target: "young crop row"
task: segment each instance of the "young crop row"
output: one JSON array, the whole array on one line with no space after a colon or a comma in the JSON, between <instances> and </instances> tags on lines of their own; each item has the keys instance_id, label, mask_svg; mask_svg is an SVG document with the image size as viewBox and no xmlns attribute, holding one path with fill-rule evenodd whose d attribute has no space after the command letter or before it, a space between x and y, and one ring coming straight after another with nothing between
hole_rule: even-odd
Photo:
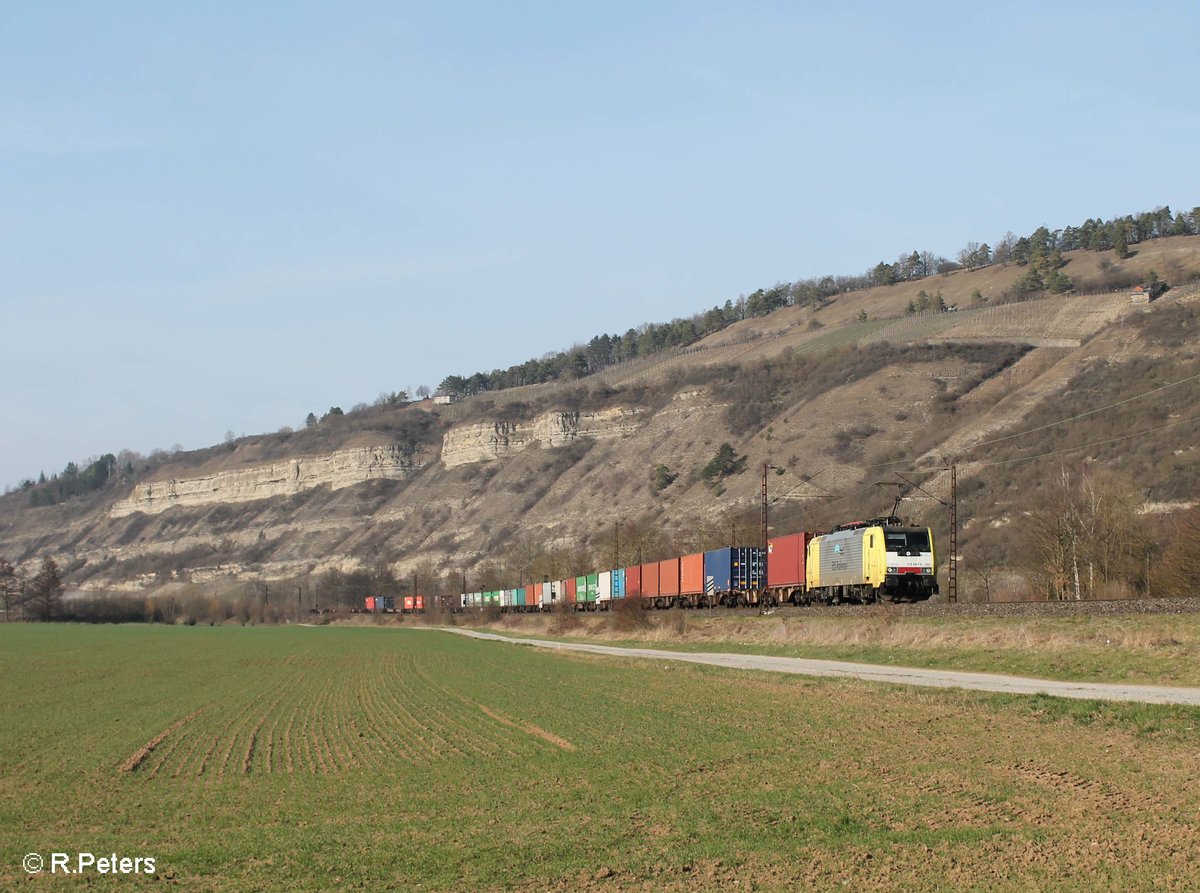
<instances>
[{"instance_id":1,"label":"young crop row","mask_svg":"<svg viewBox=\"0 0 1200 893\"><path fill-rule=\"evenodd\" d=\"M440 682L442 668L398 649L384 651L370 660L330 657L319 666L282 663L245 677L243 683L167 725L120 763L119 772L141 777L191 779L208 786L236 776L278 773L330 774L360 768L376 769L399 762L417 764L457 756L478 760L497 753L524 751L533 745L571 750L574 745L554 733L474 699L468 690Z\"/></svg>"}]
</instances>

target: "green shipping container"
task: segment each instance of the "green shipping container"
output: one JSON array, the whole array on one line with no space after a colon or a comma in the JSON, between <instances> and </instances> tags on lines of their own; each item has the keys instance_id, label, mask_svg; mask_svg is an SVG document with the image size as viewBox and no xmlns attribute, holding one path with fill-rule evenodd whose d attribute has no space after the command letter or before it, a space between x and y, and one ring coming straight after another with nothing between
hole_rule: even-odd
<instances>
[{"instance_id":1,"label":"green shipping container","mask_svg":"<svg viewBox=\"0 0 1200 893\"><path fill-rule=\"evenodd\" d=\"M576 599L577 603L590 602L596 602L599 588L599 573L585 576L580 576L576 578Z\"/></svg>"}]
</instances>

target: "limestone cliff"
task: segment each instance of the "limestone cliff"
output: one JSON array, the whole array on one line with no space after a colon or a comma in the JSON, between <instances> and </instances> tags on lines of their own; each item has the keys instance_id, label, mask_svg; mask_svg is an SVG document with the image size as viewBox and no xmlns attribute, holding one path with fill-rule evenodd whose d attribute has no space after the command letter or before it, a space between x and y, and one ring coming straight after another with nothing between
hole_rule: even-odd
<instances>
[{"instance_id":1,"label":"limestone cliff","mask_svg":"<svg viewBox=\"0 0 1200 893\"><path fill-rule=\"evenodd\" d=\"M642 423L642 409L617 407L596 412L578 412L560 411L543 414L530 422L516 421L466 424L453 427L444 435L441 460L447 468L483 461L490 461L510 456L535 444L545 447L561 446L579 437L601 439L622 437L637 431Z\"/></svg>"},{"instance_id":2,"label":"limestone cliff","mask_svg":"<svg viewBox=\"0 0 1200 893\"><path fill-rule=\"evenodd\" d=\"M327 484L334 490L374 479L402 479L419 469L405 451L396 446L373 446L340 450L324 456L294 458L271 464L183 479L163 480L138 484L128 498L114 503L110 511L110 517L122 517L138 512L154 514L175 506L201 506L216 503L235 503L291 494Z\"/></svg>"}]
</instances>

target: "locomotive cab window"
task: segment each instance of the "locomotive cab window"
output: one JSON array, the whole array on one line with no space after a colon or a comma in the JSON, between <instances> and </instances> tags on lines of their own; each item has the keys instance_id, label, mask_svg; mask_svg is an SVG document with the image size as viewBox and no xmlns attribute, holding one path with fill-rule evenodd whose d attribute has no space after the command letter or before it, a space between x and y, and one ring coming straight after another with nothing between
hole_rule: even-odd
<instances>
[{"instance_id":1,"label":"locomotive cab window","mask_svg":"<svg viewBox=\"0 0 1200 893\"><path fill-rule=\"evenodd\" d=\"M918 530L890 530L885 532L886 551L902 555L908 554L913 555L930 551L928 531L922 529Z\"/></svg>"}]
</instances>

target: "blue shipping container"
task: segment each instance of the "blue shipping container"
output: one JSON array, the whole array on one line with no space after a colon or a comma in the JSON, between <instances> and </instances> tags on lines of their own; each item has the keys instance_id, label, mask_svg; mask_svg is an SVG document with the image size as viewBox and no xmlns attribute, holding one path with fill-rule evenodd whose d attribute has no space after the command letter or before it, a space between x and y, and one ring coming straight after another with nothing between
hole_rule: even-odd
<instances>
[{"instance_id":1,"label":"blue shipping container","mask_svg":"<svg viewBox=\"0 0 1200 893\"><path fill-rule=\"evenodd\" d=\"M625 582L626 572L625 568L620 568L612 571L612 598L621 598L625 597Z\"/></svg>"},{"instance_id":2,"label":"blue shipping container","mask_svg":"<svg viewBox=\"0 0 1200 893\"><path fill-rule=\"evenodd\" d=\"M705 589L708 594L716 594L730 592L748 592L760 590L765 584L765 550L758 547L740 547L738 548L725 548L706 552L704 559Z\"/></svg>"}]
</instances>

